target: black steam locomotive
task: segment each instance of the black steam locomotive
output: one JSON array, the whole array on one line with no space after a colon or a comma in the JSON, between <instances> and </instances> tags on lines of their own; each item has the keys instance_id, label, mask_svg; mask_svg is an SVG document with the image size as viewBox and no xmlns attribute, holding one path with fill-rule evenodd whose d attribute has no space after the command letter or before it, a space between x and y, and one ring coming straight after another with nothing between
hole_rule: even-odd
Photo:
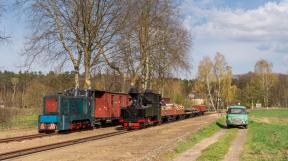
<instances>
[{"instance_id":1,"label":"black steam locomotive","mask_svg":"<svg viewBox=\"0 0 288 161\"><path fill-rule=\"evenodd\" d=\"M121 121L124 128L129 129L144 128L150 125L155 125L161 123L161 107L160 103L161 99L161 95L151 91L152 90L147 90L143 93L141 93L135 88L131 88L129 91L129 95L131 96L130 105L126 108L121 109Z\"/></svg>"}]
</instances>

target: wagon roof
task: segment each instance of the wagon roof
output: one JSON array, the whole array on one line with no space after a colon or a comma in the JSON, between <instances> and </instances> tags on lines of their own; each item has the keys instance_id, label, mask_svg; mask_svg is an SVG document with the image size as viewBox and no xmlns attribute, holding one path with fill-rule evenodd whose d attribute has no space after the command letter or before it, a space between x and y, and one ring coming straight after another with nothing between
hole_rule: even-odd
<instances>
[{"instance_id":1,"label":"wagon roof","mask_svg":"<svg viewBox=\"0 0 288 161\"><path fill-rule=\"evenodd\" d=\"M102 90L90 89L90 91L97 93L105 93L118 94L128 95L128 93L121 92L117 92L107 91Z\"/></svg>"}]
</instances>

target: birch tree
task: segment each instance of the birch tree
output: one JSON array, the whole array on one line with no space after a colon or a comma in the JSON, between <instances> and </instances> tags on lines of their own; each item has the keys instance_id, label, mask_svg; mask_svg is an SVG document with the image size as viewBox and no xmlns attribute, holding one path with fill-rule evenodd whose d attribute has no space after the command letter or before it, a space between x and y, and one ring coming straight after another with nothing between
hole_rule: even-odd
<instances>
[{"instance_id":1,"label":"birch tree","mask_svg":"<svg viewBox=\"0 0 288 161\"><path fill-rule=\"evenodd\" d=\"M271 63L263 59L258 61L257 61L255 65L255 71L256 75L258 78L260 84L260 88L263 98L264 106L268 108L269 102L269 98L271 89L273 85L272 65Z\"/></svg>"},{"instance_id":2,"label":"birch tree","mask_svg":"<svg viewBox=\"0 0 288 161\"><path fill-rule=\"evenodd\" d=\"M203 83L205 84L205 88L209 101L211 105L214 110L218 110L221 106L222 105L227 104L232 101L232 100L235 96L236 87L232 85L232 70L231 68L226 61L224 55L220 54L221 53L216 53L216 57L215 55L213 62L209 57L204 57L199 66L198 67L198 80Z\"/></svg>"},{"instance_id":3,"label":"birch tree","mask_svg":"<svg viewBox=\"0 0 288 161\"><path fill-rule=\"evenodd\" d=\"M216 109L214 102L214 98L212 94L212 84L215 80L216 79L213 73L213 64L212 60L208 57L204 57L202 61L200 63L198 67L198 79L203 82L204 82L206 91L207 91L208 98L211 105L213 109L213 110L217 110Z\"/></svg>"}]
</instances>

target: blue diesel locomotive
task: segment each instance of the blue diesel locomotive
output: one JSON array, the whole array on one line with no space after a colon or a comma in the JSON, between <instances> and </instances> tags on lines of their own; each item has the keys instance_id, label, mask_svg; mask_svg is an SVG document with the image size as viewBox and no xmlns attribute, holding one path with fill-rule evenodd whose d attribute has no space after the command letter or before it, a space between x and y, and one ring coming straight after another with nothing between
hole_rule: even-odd
<instances>
[{"instance_id":1,"label":"blue diesel locomotive","mask_svg":"<svg viewBox=\"0 0 288 161\"><path fill-rule=\"evenodd\" d=\"M79 90L74 90L72 89L67 91L63 94L59 94L50 96L45 96L43 99L43 114L39 116L39 121L38 126L39 132L65 131L65 130L85 128L92 127L93 119L93 100L92 102L93 94L91 91Z\"/></svg>"}]
</instances>

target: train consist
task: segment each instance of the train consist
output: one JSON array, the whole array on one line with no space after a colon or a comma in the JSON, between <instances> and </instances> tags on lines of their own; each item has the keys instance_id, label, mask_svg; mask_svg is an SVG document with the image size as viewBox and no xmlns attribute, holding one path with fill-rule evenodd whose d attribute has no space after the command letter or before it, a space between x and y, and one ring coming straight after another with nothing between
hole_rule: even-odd
<instances>
[{"instance_id":1,"label":"train consist","mask_svg":"<svg viewBox=\"0 0 288 161\"><path fill-rule=\"evenodd\" d=\"M129 94L94 90L80 90L70 89L60 94L49 96L45 96L43 99L43 114L39 116L38 127L39 132L46 132L61 131L79 129L93 127L97 125L102 125L108 122L119 122L120 116L120 109L128 106Z\"/></svg>"},{"instance_id":2,"label":"train consist","mask_svg":"<svg viewBox=\"0 0 288 161\"><path fill-rule=\"evenodd\" d=\"M138 90L134 88L130 88L129 94L131 97L131 102L129 106L125 108L121 109L121 119L120 121L125 129L135 129L144 128L153 125L161 124L162 122L166 122L171 120L175 120L187 118L202 114L206 111L205 106L198 106L195 108L190 108L186 109L182 106L170 104L166 104L165 102L161 101L161 96L158 94L149 90L147 90L143 93L138 92Z\"/></svg>"},{"instance_id":3,"label":"train consist","mask_svg":"<svg viewBox=\"0 0 288 161\"><path fill-rule=\"evenodd\" d=\"M147 126L160 124L163 122L167 122L171 120L175 120L187 118L205 113L206 107L202 106L186 109L182 106L170 104L158 94L149 90L148 90L143 93L138 92L137 88L131 88L129 94L95 90L87 90L73 89L67 90L63 93L43 97L43 114L39 115L38 128L38 132L50 132L72 130L77 129L92 128L98 125L103 125L107 123L121 123L124 128L129 129L145 128Z\"/></svg>"}]
</instances>

